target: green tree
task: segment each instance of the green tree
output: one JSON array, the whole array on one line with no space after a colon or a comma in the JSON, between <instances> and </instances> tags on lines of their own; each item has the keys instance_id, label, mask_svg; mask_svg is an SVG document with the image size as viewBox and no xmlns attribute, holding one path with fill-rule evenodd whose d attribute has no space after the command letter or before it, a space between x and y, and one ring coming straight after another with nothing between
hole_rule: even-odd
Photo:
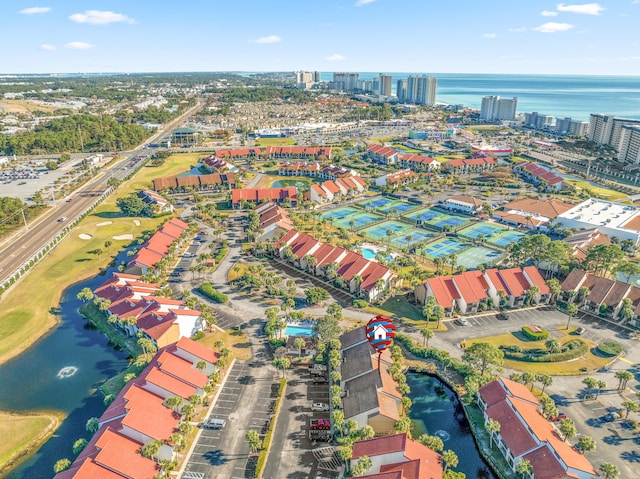
<instances>
[{"instance_id":1,"label":"green tree","mask_svg":"<svg viewBox=\"0 0 640 479\"><path fill-rule=\"evenodd\" d=\"M119 199L115 202L125 216L133 217L144 216L148 216L149 212L147 204L140 198L136 194L132 194L125 197L117 198Z\"/></svg>"},{"instance_id":2,"label":"green tree","mask_svg":"<svg viewBox=\"0 0 640 479\"><path fill-rule=\"evenodd\" d=\"M568 304L565 311L568 317L566 328L567 329L569 329L570 321L571 323L572 318L576 316L578 312L578 309L576 305L577 304L571 303L569 304Z\"/></svg>"},{"instance_id":3,"label":"green tree","mask_svg":"<svg viewBox=\"0 0 640 479\"><path fill-rule=\"evenodd\" d=\"M75 441L72 448L74 454L77 455L87 446L88 442L85 438L80 438Z\"/></svg>"},{"instance_id":4,"label":"green tree","mask_svg":"<svg viewBox=\"0 0 640 479\"><path fill-rule=\"evenodd\" d=\"M629 380L633 379L633 374L628 371L618 371L615 373L615 377L619 380L618 389L620 391L626 389L627 384Z\"/></svg>"},{"instance_id":5,"label":"green tree","mask_svg":"<svg viewBox=\"0 0 640 479\"><path fill-rule=\"evenodd\" d=\"M596 245L588 249L583 265L586 270L591 271L598 275L605 276L611 271L616 269L621 261L624 259L624 253L618 244L611 244L609 245Z\"/></svg>"},{"instance_id":6,"label":"green tree","mask_svg":"<svg viewBox=\"0 0 640 479\"><path fill-rule=\"evenodd\" d=\"M553 338L546 341L545 342L545 346L547 350L551 353L555 353L559 352L562 348L560 341L556 338Z\"/></svg>"},{"instance_id":7,"label":"green tree","mask_svg":"<svg viewBox=\"0 0 640 479\"><path fill-rule=\"evenodd\" d=\"M67 458L62 458L62 459L57 460L53 467L54 473L56 473L57 474L66 470L70 467L71 463L71 461Z\"/></svg>"},{"instance_id":8,"label":"green tree","mask_svg":"<svg viewBox=\"0 0 640 479\"><path fill-rule=\"evenodd\" d=\"M97 432L97 431L99 427L99 422L98 418L94 417L93 417L88 420L87 421L85 427L88 432L93 433Z\"/></svg>"},{"instance_id":9,"label":"green tree","mask_svg":"<svg viewBox=\"0 0 640 479\"><path fill-rule=\"evenodd\" d=\"M607 462L603 462L598 469L602 478L603 479L618 479L620 474L618 469L614 464Z\"/></svg>"},{"instance_id":10,"label":"green tree","mask_svg":"<svg viewBox=\"0 0 640 479\"><path fill-rule=\"evenodd\" d=\"M410 419L406 416L402 416L399 420L395 422L394 427L397 433L410 433L412 427L412 423Z\"/></svg>"},{"instance_id":11,"label":"green tree","mask_svg":"<svg viewBox=\"0 0 640 479\"><path fill-rule=\"evenodd\" d=\"M552 385L553 381L553 379L551 375L545 374L538 374L537 377L537 381L541 383L543 387L541 391L544 395L545 388Z\"/></svg>"},{"instance_id":12,"label":"green tree","mask_svg":"<svg viewBox=\"0 0 640 479\"><path fill-rule=\"evenodd\" d=\"M306 299L309 304L314 305L321 303L329 298L329 292L323 288L319 287L312 287L305 290Z\"/></svg>"},{"instance_id":13,"label":"green tree","mask_svg":"<svg viewBox=\"0 0 640 479\"><path fill-rule=\"evenodd\" d=\"M326 311L327 315L331 316L337 320L339 321L342 320L343 316L343 310L341 306L337 303L333 303L328 306Z\"/></svg>"},{"instance_id":14,"label":"green tree","mask_svg":"<svg viewBox=\"0 0 640 479\"><path fill-rule=\"evenodd\" d=\"M501 367L504 363L504 353L496 346L487 342L478 342L465 349L462 360L470 366L480 370L481 376L495 367Z\"/></svg>"},{"instance_id":15,"label":"green tree","mask_svg":"<svg viewBox=\"0 0 640 479\"><path fill-rule=\"evenodd\" d=\"M533 473L533 469L531 463L526 459L520 459L516 464L516 473L522 475L520 476L524 479L525 478L525 474L531 475Z\"/></svg>"},{"instance_id":16,"label":"green tree","mask_svg":"<svg viewBox=\"0 0 640 479\"><path fill-rule=\"evenodd\" d=\"M262 449L262 441L258 432L254 430L249 430L245 435L245 439L249 446L252 452L255 453Z\"/></svg>"},{"instance_id":17,"label":"green tree","mask_svg":"<svg viewBox=\"0 0 640 479\"><path fill-rule=\"evenodd\" d=\"M597 382L596 389L596 394L595 398L596 400L602 390L606 388L607 386L606 382L602 380L598 380Z\"/></svg>"},{"instance_id":18,"label":"green tree","mask_svg":"<svg viewBox=\"0 0 640 479\"><path fill-rule=\"evenodd\" d=\"M86 287L79 292L78 292L76 297L80 300L86 303L86 302L91 300L94 298L94 294L92 290L90 288Z\"/></svg>"},{"instance_id":19,"label":"green tree","mask_svg":"<svg viewBox=\"0 0 640 479\"><path fill-rule=\"evenodd\" d=\"M556 303L555 302L561 290L561 285L560 281L556 278L552 278L546 281L547 285L548 286L551 293L551 296L552 302Z\"/></svg>"},{"instance_id":20,"label":"green tree","mask_svg":"<svg viewBox=\"0 0 640 479\"><path fill-rule=\"evenodd\" d=\"M622 276L624 282L630 282L632 277L640 275L640 266L636 263L629 261L624 261L615 266L614 271Z\"/></svg>"},{"instance_id":21,"label":"green tree","mask_svg":"<svg viewBox=\"0 0 640 479\"><path fill-rule=\"evenodd\" d=\"M306 343L304 339L300 337L296 337L293 342L293 347L299 351L299 358L301 355L301 350L305 347Z\"/></svg>"},{"instance_id":22,"label":"green tree","mask_svg":"<svg viewBox=\"0 0 640 479\"><path fill-rule=\"evenodd\" d=\"M596 450L596 442L591 436L583 435L579 437L577 445L581 452L588 452Z\"/></svg>"},{"instance_id":23,"label":"green tree","mask_svg":"<svg viewBox=\"0 0 640 479\"><path fill-rule=\"evenodd\" d=\"M524 372L522 375L522 380L523 384L527 385L531 385L530 386L531 391L535 382L537 378L537 374L530 372Z\"/></svg>"},{"instance_id":24,"label":"green tree","mask_svg":"<svg viewBox=\"0 0 640 479\"><path fill-rule=\"evenodd\" d=\"M432 329L429 328L428 323L420 328L420 334L422 335L423 339L423 346L427 346L428 347L429 340L434 337L434 333Z\"/></svg>"},{"instance_id":25,"label":"green tree","mask_svg":"<svg viewBox=\"0 0 640 479\"><path fill-rule=\"evenodd\" d=\"M440 325L440 321L445 317L445 312L443 307L439 305L436 305L433 309L433 317L436 321L436 326L438 329Z\"/></svg>"},{"instance_id":26,"label":"green tree","mask_svg":"<svg viewBox=\"0 0 640 479\"><path fill-rule=\"evenodd\" d=\"M485 424L485 430L489 433L490 437L490 448L492 448L492 444L494 435L500 432L501 427L499 422L496 421L492 419L489 419Z\"/></svg>"},{"instance_id":27,"label":"green tree","mask_svg":"<svg viewBox=\"0 0 640 479\"><path fill-rule=\"evenodd\" d=\"M459 460L457 456L454 451L450 450L444 450L441 455L443 464L444 464L444 468L443 472L447 473L446 472L449 468L453 468L457 467Z\"/></svg>"},{"instance_id":28,"label":"green tree","mask_svg":"<svg viewBox=\"0 0 640 479\"><path fill-rule=\"evenodd\" d=\"M362 456L358 458L358 462L351 469L351 474L354 476L361 476L367 473L372 466L372 460L367 456Z\"/></svg>"},{"instance_id":29,"label":"green tree","mask_svg":"<svg viewBox=\"0 0 640 479\"><path fill-rule=\"evenodd\" d=\"M638 404L632 401L625 401L621 404L625 410L625 418L629 419L629 414L632 412L636 412L640 409L639 408Z\"/></svg>"},{"instance_id":30,"label":"green tree","mask_svg":"<svg viewBox=\"0 0 640 479\"><path fill-rule=\"evenodd\" d=\"M149 459L153 459L158 453L160 449L164 444L162 440L154 440L144 445L141 449L140 454L144 457Z\"/></svg>"},{"instance_id":31,"label":"green tree","mask_svg":"<svg viewBox=\"0 0 640 479\"><path fill-rule=\"evenodd\" d=\"M281 369L282 371L282 377L284 378L285 374L285 370L289 368L291 364L291 361L286 357L277 357L272 360L272 365L277 369Z\"/></svg>"},{"instance_id":32,"label":"green tree","mask_svg":"<svg viewBox=\"0 0 640 479\"><path fill-rule=\"evenodd\" d=\"M574 422L570 419L566 418L567 419L561 419L559 423L559 431L563 434L565 442L572 438L576 436L577 432Z\"/></svg>"},{"instance_id":33,"label":"green tree","mask_svg":"<svg viewBox=\"0 0 640 479\"><path fill-rule=\"evenodd\" d=\"M435 452L439 452L444 450L444 443L440 437L433 435L423 434L418 437L417 441Z\"/></svg>"}]
</instances>

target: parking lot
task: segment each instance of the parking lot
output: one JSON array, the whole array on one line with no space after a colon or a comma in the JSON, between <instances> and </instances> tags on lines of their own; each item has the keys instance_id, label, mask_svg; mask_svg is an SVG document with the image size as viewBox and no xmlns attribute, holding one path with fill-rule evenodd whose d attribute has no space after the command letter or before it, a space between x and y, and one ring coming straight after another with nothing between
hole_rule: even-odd
<instances>
[{"instance_id":1,"label":"parking lot","mask_svg":"<svg viewBox=\"0 0 640 479\"><path fill-rule=\"evenodd\" d=\"M315 478L319 475L330 477L330 471L318 470L318 464L314 457L313 449L329 446L327 442L312 442L309 438L309 419L329 419L329 412L312 411L311 406L315 402L328 403L329 399L329 384L314 384L312 380L316 377L311 375L306 365L301 365L294 368L287 373L289 379L286 393L279 416L274 436L274 443L282 444L281 448L272 447L263 476L264 479L276 479L280 478L297 479Z\"/></svg>"},{"instance_id":2,"label":"parking lot","mask_svg":"<svg viewBox=\"0 0 640 479\"><path fill-rule=\"evenodd\" d=\"M245 439L246 431L255 430L264 438L267 422L271 420L272 412L279 385L274 368L270 366L271 355L264 343L254 339L252 343L252 350L255 356L250 361L235 361L222 388L217 397L208 418L222 419L226 421L225 427L221 429L202 428L181 477L185 478L218 479L242 479L253 478L257 456L250 454L249 446ZM252 337L256 337L259 325L252 325L247 332Z\"/></svg>"}]
</instances>

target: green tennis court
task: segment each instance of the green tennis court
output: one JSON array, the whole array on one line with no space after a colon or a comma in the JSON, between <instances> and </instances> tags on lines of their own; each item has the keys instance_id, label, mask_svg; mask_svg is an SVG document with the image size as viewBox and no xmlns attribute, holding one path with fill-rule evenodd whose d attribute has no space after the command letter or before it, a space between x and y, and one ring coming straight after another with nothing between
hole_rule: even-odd
<instances>
[{"instance_id":1,"label":"green tennis court","mask_svg":"<svg viewBox=\"0 0 640 479\"><path fill-rule=\"evenodd\" d=\"M426 208L428 209L423 209L418 211L412 212L409 214L404 214L403 217L408 220L416 222L417 224L421 224L428 221L433 219L441 215L442 213L437 212L433 210Z\"/></svg>"},{"instance_id":2,"label":"green tennis court","mask_svg":"<svg viewBox=\"0 0 640 479\"><path fill-rule=\"evenodd\" d=\"M396 214L400 214L416 209L418 205L402 201L394 201L383 206L375 209L385 214L390 214L393 209Z\"/></svg>"},{"instance_id":3,"label":"green tennis court","mask_svg":"<svg viewBox=\"0 0 640 479\"><path fill-rule=\"evenodd\" d=\"M428 241L434 238L434 234L432 234L424 230L413 228L404 231L398 236L392 240L391 245L401 248L406 248L419 242Z\"/></svg>"},{"instance_id":4,"label":"green tennis court","mask_svg":"<svg viewBox=\"0 0 640 479\"><path fill-rule=\"evenodd\" d=\"M368 199L355 203L364 208L369 208L378 209L384 207L392 202L396 201L390 198L382 197L377 197L379 198Z\"/></svg>"},{"instance_id":5,"label":"green tennis court","mask_svg":"<svg viewBox=\"0 0 640 479\"><path fill-rule=\"evenodd\" d=\"M377 225L364 229L359 232L373 239L381 241L386 241L408 230L413 229L409 225L396 221L385 221Z\"/></svg>"},{"instance_id":6,"label":"green tennis court","mask_svg":"<svg viewBox=\"0 0 640 479\"><path fill-rule=\"evenodd\" d=\"M495 235L498 236L502 233L508 231L506 227L493 224L485 223L477 223L469 226L458 232L459 236L466 238L473 239L477 239L481 235L488 240Z\"/></svg>"},{"instance_id":7,"label":"green tennis court","mask_svg":"<svg viewBox=\"0 0 640 479\"><path fill-rule=\"evenodd\" d=\"M349 216L357 214L363 212L357 208L349 207L340 207L335 209L324 212L321 217L330 221L338 221L343 219Z\"/></svg>"},{"instance_id":8,"label":"green tennis court","mask_svg":"<svg viewBox=\"0 0 640 479\"><path fill-rule=\"evenodd\" d=\"M480 265L485 264L490 265L495 263L504 257L503 253L484 247L471 247L457 254L457 264L463 266L467 269L477 269Z\"/></svg>"},{"instance_id":9,"label":"green tennis court","mask_svg":"<svg viewBox=\"0 0 640 479\"><path fill-rule=\"evenodd\" d=\"M470 244L450 238L443 238L427 245L423 250L425 255L428 259L443 258L454 254L458 255L463 251L471 247Z\"/></svg>"}]
</instances>

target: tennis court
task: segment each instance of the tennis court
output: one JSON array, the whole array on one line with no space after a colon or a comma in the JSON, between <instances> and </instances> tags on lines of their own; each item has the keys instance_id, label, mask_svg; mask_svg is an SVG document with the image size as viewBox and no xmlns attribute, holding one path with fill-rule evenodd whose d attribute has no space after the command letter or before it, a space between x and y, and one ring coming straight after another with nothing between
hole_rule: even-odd
<instances>
[{"instance_id":1,"label":"tennis court","mask_svg":"<svg viewBox=\"0 0 640 479\"><path fill-rule=\"evenodd\" d=\"M500 247L505 248L512 242L518 242L522 237L527 235L526 233L518 231L508 230L499 235L495 235L488 239L488 242Z\"/></svg>"},{"instance_id":2,"label":"tennis court","mask_svg":"<svg viewBox=\"0 0 640 479\"><path fill-rule=\"evenodd\" d=\"M364 200L357 203L356 204L362 207L367 208L379 209L395 201L394 199L383 197L378 197L380 198L370 199Z\"/></svg>"},{"instance_id":3,"label":"tennis court","mask_svg":"<svg viewBox=\"0 0 640 479\"><path fill-rule=\"evenodd\" d=\"M442 214L430 209L424 209L412 213L403 215L403 217L418 224L421 224L428 221L433 219Z\"/></svg>"},{"instance_id":4,"label":"tennis court","mask_svg":"<svg viewBox=\"0 0 640 479\"><path fill-rule=\"evenodd\" d=\"M437 228L441 229L445 229L445 227L449 226L452 228L456 228L461 226L469 222L467 218L445 214L443 214L439 217L427 222L429 224Z\"/></svg>"},{"instance_id":5,"label":"tennis court","mask_svg":"<svg viewBox=\"0 0 640 479\"><path fill-rule=\"evenodd\" d=\"M386 241L386 240L410 229L409 225L396 221L384 221L384 222L372 227L366 228L359 233L362 234L373 239L381 241ZM391 232L391 234L387 234L387 232Z\"/></svg>"},{"instance_id":6,"label":"tennis court","mask_svg":"<svg viewBox=\"0 0 640 479\"><path fill-rule=\"evenodd\" d=\"M487 240L493 236L497 236L502 233L507 231L507 227L499 226L494 224L482 223L474 224L466 228L461 231L459 231L459 235L465 237L465 238L476 239L481 235Z\"/></svg>"},{"instance_id":7,"label":"tennis court","mask_svg":"<svg viewBox=\"0 0 640 479\"><path fill-rule=\"evenodd\" d=\"M503 253L484 247L471 247L464 251L457 254L457 264L463 266L467 269L477 269L480 265L485 264L490 265L495 263L504 257Z\"/></svg>"},{"instance_id":8,"label":"tennis court","mask_svg":"<svg viewBox=\"0 0 640 479\"><path fill-rule=\"evenodd\" d=\"M385 205L381 207L376 208L378 211L387 214L391 212L394 208L398 215L414 209L418 206L417 205L402 201L395 201Z\"/></svg>"},{"instance_id":9,"label":"tennis court","mask_svg":"<svg viewBox=\"0 0 640 479\"><path fill-rule=\"evenodd\" d=\"M341 207L322 213L321 217L330 221L340 220L347 217L361 212L361 210L351 207Z\"/></svg>"},{"instance_id":10,"label":"tennis court","mask_svg":"<svg viewBox=\"0 0 640 479\"><path fill-rule=\"evenodd\" d=\"M426 241L433 239L434 235L423 230L418 229L414 228L411 228L402 232L401 235L396 238L392 240L392 245L397 247L404 248L414 245L419 242Z\"/></svg>"},{"instance_id":11,"label":"tennis court","mask_svg":"<svg viewBox=\"0 0 640 479\"><path fill-rule=\"evenodd\" d=\"M373 213L368 212L356 211L356 213L335 221L334 224L339 227L350 229L358 229L368 224L378 222L384 219L384 217L380 215Z\"/></svg>"},{"instance_id":12,"label":"tennis court","mask_svg":"<svg viewBox=\"0 0 640 479\"><path fill-rule=\"evenodd\" d=\"M463 251L470 248L470 244L458 241L451 238L443 238L432 243L426 246L424 250L423 250L428 259L443 258L454 254L458 255Z\"/></svg>"}]
</instances>

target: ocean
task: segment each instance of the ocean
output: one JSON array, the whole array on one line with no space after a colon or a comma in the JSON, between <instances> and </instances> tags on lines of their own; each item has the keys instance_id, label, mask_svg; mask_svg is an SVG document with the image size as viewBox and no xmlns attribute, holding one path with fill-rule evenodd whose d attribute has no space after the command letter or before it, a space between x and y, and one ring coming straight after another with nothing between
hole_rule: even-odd
<instances>
[{"instance_id":1,"label":"ocean","mask_svg":"<svg viewBox=\"0 0 640 479\"><path fill-rule=\"evenodd\" d=\"M454 104L462 104L479 110L482 97L489 95L498 95L502 97L518 97L517 112L535 112L556 117L570 117L577 120L588 121L591 113L604 113L623 117L640 119L640 76L537 75L473 74L426 73L438 79L436 98L437 103ZM396 94L396 81L411 75L422 75L422 73L383 73L392 76L392 94ZM371 72L359 72L360 80L370 80L379 74ZM323 72L320 79L331 82L332 73Z\"/></svg>"}]
</instances>

